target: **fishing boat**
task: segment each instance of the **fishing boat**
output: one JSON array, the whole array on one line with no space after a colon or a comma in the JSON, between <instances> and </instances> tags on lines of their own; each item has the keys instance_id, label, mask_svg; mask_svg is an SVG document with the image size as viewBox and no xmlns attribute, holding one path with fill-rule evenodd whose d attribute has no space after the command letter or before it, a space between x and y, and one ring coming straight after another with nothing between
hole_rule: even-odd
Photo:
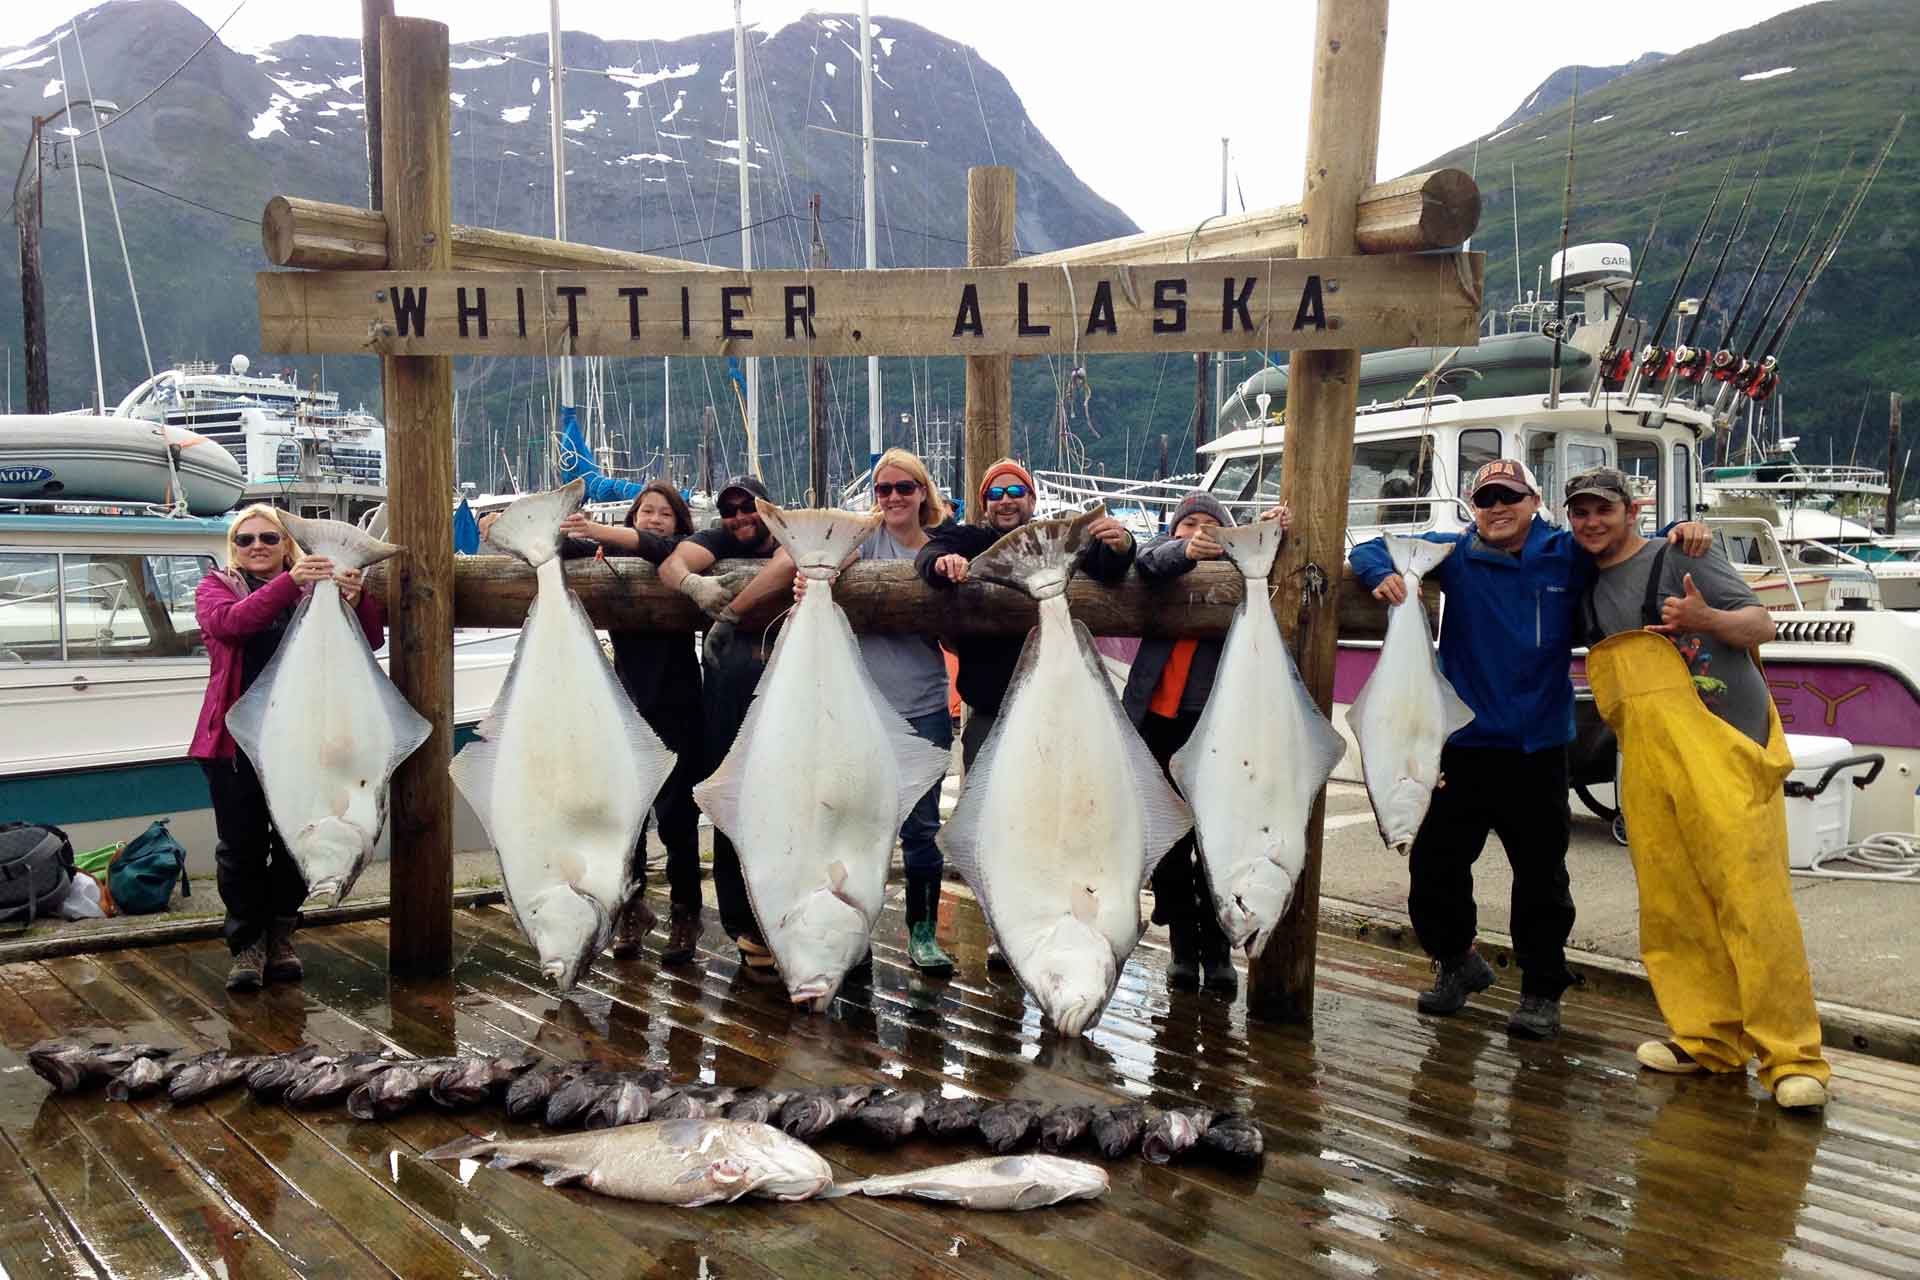
<instances>
[{"instance_id":1,"label":"fishing boat","mask_svg":"<svg viewBox=\"0 0 1920 1280\"><path fill-rule=\"evenodd\" d=\"M344 409L336 392L301 386L290 374L253 372L248 356L235 354L224 371L209 361L186 362L154 375L131 390L114 411L117 417L187 429L224 447L240 465L242 489L228 505L265 502L307 518L329 518L355 522L386 498L385 430L379 419L363 408Z\"/></svg>"},{"instance_id":2,"label":"fishing boat","mask_svg":"<svg viewBox=\"0 0 1920 1280\"><path fill-rule=\"evenodd\" d=\"M116 499L172 507L177 501L195 515L211 515L231 509L243 492L242 472L234 456L217 441L179 425L116 416L70 413L0 416L0 499L89 500Z\"/></svg>"},{"instance_id":3,"label":"fishing boat","mask_svg":"<svg viewBox=\"0 0 1920 1280\"><path fill-rule=\"evenodd\" d=\"M194 610L195 589L207 572L224 561L228 517L173 516L169 509L139 501L90 502L0 499L0 720L11 727L0 739L0 816L62 825L79 848L93 848L130 838L155 817L170 817L195 871L211 870L215 837L205 777L187 753L209 675L209 662ZM461 632L455 642L455 747L470 739L495 698L510 661L515 632ZM456 848L486 847L476 818L456 799Z\"/></svg>"},{"instance_id":4,"label":"fishing boat","mask_svg":"<svg viewBox=\"0 0 1920 1280\"><path fill-rule=\"evenodd\" d=\"M1713 511L1763 516L1774 526L1792 569L1828 579L1830 608L1920 609L1920 566L1911 557L1881 550L1881 540L1868 523L1868 510L1883 509L1890 489L1885 471L1860 466L1804 464L1793 457L1791 437L1778 455L1765 461L1708 468L1703 475L1703 495Z\"/></svg>"}]
</instances>

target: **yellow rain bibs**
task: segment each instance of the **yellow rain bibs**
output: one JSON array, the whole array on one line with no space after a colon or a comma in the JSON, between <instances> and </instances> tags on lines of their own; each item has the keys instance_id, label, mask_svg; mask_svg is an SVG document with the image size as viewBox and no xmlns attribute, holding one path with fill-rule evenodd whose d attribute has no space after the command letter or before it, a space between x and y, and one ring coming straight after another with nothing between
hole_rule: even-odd
<instances>
[{"instance_id":1,"label":"yellow rain bibs","mask_svg":"<svg viewBox=\"0 0 1920 1280\"><path fill-rule=\"evenodd\" d=\"M1631 630L1609 637L1591 648L1585 668L1598 710L1619 741L1622 758L1619 792L1638 884L1641 949L1657 1002L1679 1045L1710 1071L1737 1071L1757 1057L1763 1086L1792 1073L1828 1080L1801 929L1791 896L1782 784L1792 765L1776 710L1769 704L1769 741L1765 749L1702 705L1683 659L1665 635Z\"/></svg>"}]
</instances>

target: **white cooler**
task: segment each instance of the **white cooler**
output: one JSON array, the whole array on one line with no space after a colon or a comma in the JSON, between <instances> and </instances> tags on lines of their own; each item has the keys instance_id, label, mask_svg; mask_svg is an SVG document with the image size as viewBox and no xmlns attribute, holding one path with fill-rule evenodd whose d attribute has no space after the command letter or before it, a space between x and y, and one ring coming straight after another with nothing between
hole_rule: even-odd
<instances>
[{"instance_id":1,"label":"white cooler","mask_svg":"<svg viewBox=\"0 0 1920 1280\"><path fill-rule=\"evenodd\" d=\"M1849 843L1855 779L1878 773L1879 756L1855 756L1850 741L1835 737L1788 734L1785 739L1794 765L1785 785L1789 868L1810 869L1816 856Z\"/></svg>"}]
</instances>

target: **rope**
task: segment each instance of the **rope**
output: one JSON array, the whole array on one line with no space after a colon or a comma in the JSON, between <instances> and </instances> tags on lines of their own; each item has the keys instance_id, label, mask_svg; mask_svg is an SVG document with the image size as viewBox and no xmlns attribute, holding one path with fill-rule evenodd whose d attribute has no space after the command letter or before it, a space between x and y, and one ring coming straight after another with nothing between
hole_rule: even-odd
<instances>
[{"instance_id":1,"label":"rope","mask_svg":"<svg viewBox=\"0 0 1920 1280\"><path fill-rule=\"evenodd\" d=\"M1884 832L1872 835L1861 841L1816 854L1808 868L1794 870L1793 875L1832 879L1920 883L1920 834ZM1837 864L1853 864L1844 868Z\"/></svg>"},{"instance_id":2,"label":"rope","mask_svg":"<svg viewBox=\"0 0 1920 1280\"><path fill-rule=\"evenodd\" d=\"M119 209L103 134L96 128L95 133L100 152L102 169L107 178L107 189L115 227L126 269L132 303L141 340L148 377L152 378L155 372L133 269ZM79 25L76 21L72 28L89 102L93 101L94 96L80 35Z\"/></svg>"}]
</instances>

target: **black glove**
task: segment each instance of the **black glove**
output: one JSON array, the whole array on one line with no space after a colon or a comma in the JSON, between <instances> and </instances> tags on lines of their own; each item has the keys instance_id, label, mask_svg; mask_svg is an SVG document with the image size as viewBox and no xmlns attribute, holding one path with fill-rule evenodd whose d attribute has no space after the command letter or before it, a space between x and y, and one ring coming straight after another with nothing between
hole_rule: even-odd
<instances>
[{"instance_id":1,"label":"black glove","mask_svg":"<svg viewBox=\"0 0 1920 1280\"><path fill-rule=\"evenodd\" d=\"M702 646L702 665L710 672L717 669L736 642L736 621L729 617L723 617L713 623L706 633Z\"/></svg>"}]
</instances>

